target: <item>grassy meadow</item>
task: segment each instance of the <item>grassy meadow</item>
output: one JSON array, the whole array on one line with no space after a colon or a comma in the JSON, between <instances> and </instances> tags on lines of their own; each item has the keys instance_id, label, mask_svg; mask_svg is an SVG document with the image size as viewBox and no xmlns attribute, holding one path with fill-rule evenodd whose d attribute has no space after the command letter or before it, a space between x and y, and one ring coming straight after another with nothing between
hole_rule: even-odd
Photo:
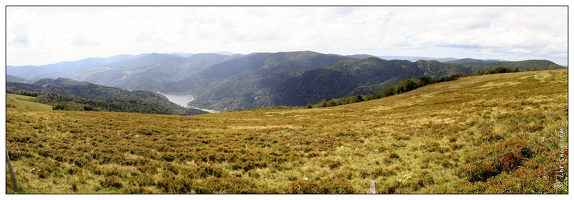
<instances>
[{"instance_id":1,"label":"grassy meadow","mask_svg":"<svg viewBox=\"0 0 574 200\"><path fill-rule=\"evenodd\" d=\"M52 106L35 102L29 100L36 98L34 97L27 96L15 94L6 94L6 107L19 108L23 108L35 110L52 110Z\"/></svg>"},{"instance_id":2,"label":"grassy meadow","mask_svg":"<svg viewBox=\"0 0 574 200\"><path fill-rule=\"evenodd\" d=\"M7 107L6 122L6 143L16 174L21 193L232 193L369 193L369 180L376 180L378 193L568 193L568 149L560 146L568 146L568 70L552 70L465 77L455 81L433 84L402 94L376 100L327 108L284 108L262 109L188 116L157 115L132 113L40 110L22 107ZM15 193L10 178L10 173L6 170L7 193Z\"/></svg>"}]
</instances>

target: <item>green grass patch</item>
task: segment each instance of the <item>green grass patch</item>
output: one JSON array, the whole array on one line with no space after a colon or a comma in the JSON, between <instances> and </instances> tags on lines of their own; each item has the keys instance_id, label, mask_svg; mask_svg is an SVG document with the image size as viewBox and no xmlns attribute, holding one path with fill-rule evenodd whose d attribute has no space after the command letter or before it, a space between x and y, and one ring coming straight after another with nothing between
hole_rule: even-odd
<instances>
[{"instance_id":1,"label":"green grass patch","mask_svg":"<svg viewBox=\"0 0 574 200\"><path fill-rule=\"evenodd\" d=\"M11 94L7 93L6 96L6 107L18 108L22 108L40 110L52 110L52 106L51 105L43 104L31 101L36 97L24 96L25 95Z\"/></svg>"}]
</instances>

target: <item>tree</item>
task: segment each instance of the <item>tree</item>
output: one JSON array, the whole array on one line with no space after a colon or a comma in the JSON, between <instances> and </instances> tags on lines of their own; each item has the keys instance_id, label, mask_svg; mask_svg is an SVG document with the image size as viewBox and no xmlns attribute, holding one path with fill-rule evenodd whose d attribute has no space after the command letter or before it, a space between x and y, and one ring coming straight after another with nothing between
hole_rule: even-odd
<instances>
[{"instance_id":1,"label":"tree","mask_svg":"<svg viewBox=\"0 0 574 200\"><path fill-rule=\"evenodd\" d=\"M550 64L549 69L552 70L556 69L556 65L551 65Z\"/></svg>"},{"instance_id":2,"label":"tree","mask_svg":"<svg viewBox=\"0 0 574 200\"><path fill-rule=\"evenodd\" d=\"M57 104L57 105L53 107L53 110L65 110L65 106L61 104Z\"/></svg>"},{"instance_id":3,"label":"tree","mask_svg":"<svg viewBox=\"0 0 574 200\"><path fill-rule=\"evenodd\" d=\"M95 110L90 106L84 106L84 110L86 111L90 111Z\"/></svg>"},{"instance_id":4,"label":"tree","mask_svg":"<svg viewBox=\"0 0 574 200\"><path fill-rule=\"evenodd\" d=\"M319 107L327 107L327 104L325 99L324 99L319 103Z\"/></svg>"},{"instance_id":5,"label":"tree","mask_svg":"<svg viewBox=\"0 0 574 200\"><path fill-rule=\"evenodd\" d=\"M358 94L357 97L358 102L360 102L365 101L365 100L361 94Z\"/></svg>"}]
</instances>

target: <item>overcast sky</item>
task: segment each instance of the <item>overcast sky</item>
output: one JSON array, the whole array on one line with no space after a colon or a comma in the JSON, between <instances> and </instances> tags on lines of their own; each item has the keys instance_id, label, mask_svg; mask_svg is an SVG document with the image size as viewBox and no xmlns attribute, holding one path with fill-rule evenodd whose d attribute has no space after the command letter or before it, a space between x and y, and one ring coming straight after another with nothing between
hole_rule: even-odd
<instances>
[{"instance_id":1,"label":"overcast sky","mask_svg":"<svg viewBox=\"0 0 574 200\"><path fill-rule=\"evenodd\" d=\"M562 65L567 65L567 7L11 7L7 8L6 21L7 65L38 65L75 60L91 57L107 57L120 54L165 53L179 52L186 53L198 53L224 51L244 54L259 52L302 51L306 50L344 55L359 54L369 54L379 56L419 56L514 60L537 59L547 59Z\"/></svg>"}]
</instances>

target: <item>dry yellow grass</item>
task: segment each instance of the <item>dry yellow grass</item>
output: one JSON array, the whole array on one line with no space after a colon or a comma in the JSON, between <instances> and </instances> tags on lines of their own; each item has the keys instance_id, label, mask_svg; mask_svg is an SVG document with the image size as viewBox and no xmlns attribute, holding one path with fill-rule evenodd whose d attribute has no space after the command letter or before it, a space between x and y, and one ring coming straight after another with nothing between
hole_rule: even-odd
<instances>
[{"instance_id":1,"label":"dry yellow grass","mask_svg":"<svg viewBox=\"0 0 574 200\"><path fill-rule=\"evenodd\" d=\"M7 108L7 144L14 161L22 193L306 193L369 193L369 180L377 181L377 193L568 193L563 189L558 189L555 184L568 182L555 176L563 144L567 145L567 134L561 141L558 132L567 130L567 70L555 70L466 77L456 81L433 84L413 91L381 99L334 107L311 109L263 109L211 114L187 117L178 116L101 112L45 111ZM517 159L511 156L522 156L528 159ZM517 149L519 154L506 153ZM8 183L8 193L14 192Z\"/></svg>"}]
</instances>

